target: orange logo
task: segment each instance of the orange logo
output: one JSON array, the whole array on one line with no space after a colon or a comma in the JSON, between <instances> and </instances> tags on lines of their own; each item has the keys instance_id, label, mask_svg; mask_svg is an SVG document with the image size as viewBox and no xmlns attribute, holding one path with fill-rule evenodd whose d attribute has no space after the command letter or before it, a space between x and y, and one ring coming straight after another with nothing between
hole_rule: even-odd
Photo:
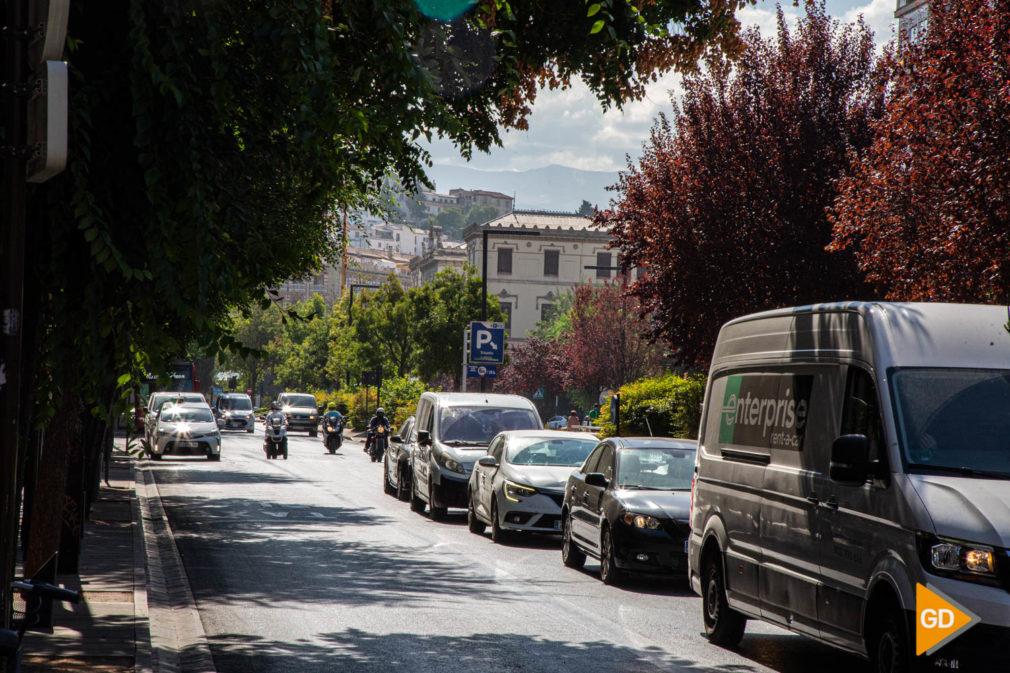
<instances>
[{"instance_id":1,"label":"orange logo","mask_svg":"<svg viewBox=\"0 0 1010 673\"><path fill-rule=\"evenodd\" d=\"M928 588L920 583L916 584L916 655L931 654L979 621L979 617L937 590Z\"/></svg>"}]
</instances>

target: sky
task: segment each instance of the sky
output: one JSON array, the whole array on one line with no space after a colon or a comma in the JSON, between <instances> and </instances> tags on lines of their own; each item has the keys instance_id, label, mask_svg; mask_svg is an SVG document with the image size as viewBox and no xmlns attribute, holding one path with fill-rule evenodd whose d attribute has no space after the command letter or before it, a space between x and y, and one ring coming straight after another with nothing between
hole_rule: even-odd
<instances>
[{"instance_id":1,"label":"sky","mask_svg":"<svg viewBox=\"0 0 1010 673\"><path fill-rule=\"evenodd\" d=\"M634 161L640 154L657 114L672 111L671 94L676 97L679 75L667 73L648 88L646 98L626 105L624 109L603 112L598 101L581 82L566 91L544 91L537 95L527 132L513 131L503 134L503 147L494 149L488 154L476 153L468 165L449 141L437 140L428 147L434 163L440 165L463 165L482 170L526 170L554 164L586 170L615 172L626 168L628 154ZM896 0L826 0L826 8L833 17L852 22L860 13L874 32L879 46L892 38ZM744 28L755 25L767 36L775 35L776 2L763 0L740 11L738 16ZM782 3L786 15L795 18L803 10L788 3Z\"/></svg>"}]
</instances>

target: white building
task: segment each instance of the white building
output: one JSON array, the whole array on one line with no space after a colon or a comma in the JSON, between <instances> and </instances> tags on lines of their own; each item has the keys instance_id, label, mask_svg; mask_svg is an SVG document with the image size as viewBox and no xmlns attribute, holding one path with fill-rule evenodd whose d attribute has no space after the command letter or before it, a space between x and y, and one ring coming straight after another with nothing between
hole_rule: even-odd
<instances>
[{"instance_id":1,"label":"white building","mask_svg":"<svg viewBox=\"0 0 1010 673\"><path fill-rule=\"evenodd\" d=\"M609 232L592 227L590 218L569 214L529 211L517 211L482 224L474 224L463 230L469 262L481 272L483 232L488 231L487 293L497 297L505 313L510 339L514 342L525 341L527 334L547 313L558 297L587 282L598 282L617 277L617 251L607 249L611 239Z\"/></svg>"},{"instance_id":2,"label":"white building","mask_svg":"<svg viewBox=\"0 0 1010 673\"><path fill-rule=\"evenodd\" d=\"M897 5L894 17L898 20L898 32L899 44L913 43L921 39L928 27L929 5L929 0L897 0Z\"/></svg>"}]
</instances>

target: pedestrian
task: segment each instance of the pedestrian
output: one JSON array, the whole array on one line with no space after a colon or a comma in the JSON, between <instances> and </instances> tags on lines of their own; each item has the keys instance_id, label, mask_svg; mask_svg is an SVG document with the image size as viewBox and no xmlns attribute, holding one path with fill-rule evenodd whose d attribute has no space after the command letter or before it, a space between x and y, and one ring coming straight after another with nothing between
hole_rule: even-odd
<instances>
[{"instance_id":1,"label":"pedestrian","mask_svg":"<svg viewBox=\"0 0 1010 673\"><path fill-rule=\"evenodd\" d=\"M593 407L590 411L588 415L588 421L587 425L596 426L601 413L601 407Z\"/></svg>"},{"instance_id":2,"label":"pedestrian","mask_svg":"<svg viewBox=\"0 0 1010 673\"><path fill-rule=\"evenodd\" d=\"M577 411L572 409L568 418L567 421L566 429L570 431L575 429L579 426L580 422Z\"/></svg>"}]
</instances>

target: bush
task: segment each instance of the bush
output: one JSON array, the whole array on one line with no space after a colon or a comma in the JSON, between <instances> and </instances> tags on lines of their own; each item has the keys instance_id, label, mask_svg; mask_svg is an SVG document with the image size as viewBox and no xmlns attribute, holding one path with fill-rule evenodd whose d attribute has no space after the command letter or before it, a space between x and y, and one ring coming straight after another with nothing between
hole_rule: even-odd
<instances>
[{"instance_id":1,"label":"bush","mask_svg":"<svg viewBox=\"0 0 1010 673\"><path fill-rule=\"evenodd\" d=\"M621 402L621 435L626 436L644 436L697 438L701 415L701 406L704 396L706 380L703 375L680 376L675 374L668 374L655 378L644 378L621 387L619 391ZM601 437L616 435L616 427L610 416L609 398L602 411L599 421Z\"/></svg>"},{"instance_id":2,"label":"bush","mask_svg":"<svg viewBox=\"0 0 1010 673\"><path fill-rule=\"evenodd\" d=\"M388 417L392 419L393 424L397 429L410 416L414 414L420 395L429 389L422 381L406 376L398 378L392 378L384 380L381 390L381 401Z\"/></svg>"}]
</instances>

